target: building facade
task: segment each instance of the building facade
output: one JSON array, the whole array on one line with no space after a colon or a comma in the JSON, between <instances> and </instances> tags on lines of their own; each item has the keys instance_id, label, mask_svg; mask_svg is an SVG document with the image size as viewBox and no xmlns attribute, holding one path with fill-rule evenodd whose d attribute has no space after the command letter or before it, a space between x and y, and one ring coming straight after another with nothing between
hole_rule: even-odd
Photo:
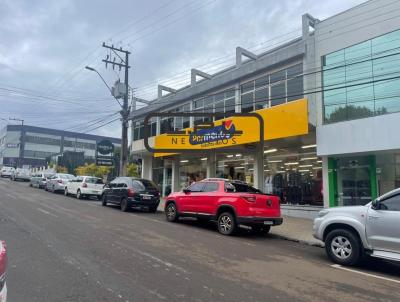
<instances>
[{"instance_id":1,"label":"building facade","mask_svg":"<svg viewBox=\"0 0 400 302\"><path fill-rule=\"evenodd\" d=\"M303 18L303 34L299 37L261 54L254 54L240 47L236 48L236 65L215 74L210 75L195 69L191 73L191 85L177 90L159 85L159 97L149 105L133 112L131 152L142 159L142 176L154 180L159 186L164 196L173 191L180 190L193 182L209 177L219 177L244 180L265 191L279 195L285 207L289 210L304 208L318 210L323 206L322 191L322 159L316 155L316 108L314 95L305 95L311 84L303 75L306 67L314 56L312 27L317 20L306 14ZM196 126L210 122L220 125L224 121L245 128L250 126L240 122L240 118L232 114L254 112L263 117L264 138L252 139L259 130L258 125L243 132L234 151L217 143L205 144L196 153L176 152L172 154L153 154L146 149L144 143L144 119L148 114L157 112L168 113L213 113L215 117L197 116L172 116L152 117L149 121L149 144L157 148L171 147L167 132L173 130L192 129ZM197 76L204 78L197 82ZM165 97L163 91L169 92Z\"/></svg>"},{"instance_id":2,"label":"building facade","mask_svg":"<svg viewBox=\"0 0 400 302\"><path fill-rule=\"evenodd\" d=\"M236 51L236 65L212 75L193 69L191 73L191 85L178 90L159 85L159 97L148 106L135 111L132 115L132 152L142 159L143 177L153 179L162 189L163 195L183 188L193 181L209 177L220 177L246 180L262 190L281 196L284 213L302 217L313 217L321 207L362 204L400 185L400 142L396 133L400 120L400 81L397 61L400 57L400 20L396 13L400 8L400 2L385 0L371 0L322 21L307 14L302 16L302 36L261 54L255 54L238 47ZM256 112L263 116L266 135L253 144L243 143L238 151L233 152L220 147L207 147L195 153L176 152L172 154L160 154L148 152L143 144L144 130L143 121L146 115L156 112L210 112L217 115L211 119L206 117L151 117L149 127L150 145L157 147L168 146L166 133L171 130L191 129L198 124L210 122L227 121L237 123L237 117L230 117L234 113ZM305 125L300 123L302 110L298 106L294 115L291 108L306 101L306 131L291 131L292 127L299 129ZM164 97L162 91L170 92ZM204 78L197 82L197 76Z\"/></svg>"},{"instance_id":3,"label":"building facade","mask_svg":"<svg viewBox=\"0 0 400 302\"><path fill-rule=\"evenodd\" d=\"M20 167L24 166L35 167L47 166L46 160L52 156L61 154L66 151L83 152L85 157L90 160L95 160L96 152L96 143L105 139L109 140L117 146L120 146L122 140L115 138L108 137L72 132L45 128L25 125L8 125L0 131L0 164L8 166Z\"/></svg>"},{"instance_id":4,"label":"building facade","mask_svg":"<svg viewBox=\"0 0 400 302\"><path fill-rule=\"evenodd\" d=\"M400 140L397 133L400 123L400 21L398 13L400 9L400 1L374 0L362 4L318 23L315 27L315 66L322 72L315 77L316 86L322 87L322 92L317 95L318 112L317 133L317 153L323 160L324 197L325 206L344 206L365 204L380 195L400 186Z\"/></svg>"}]
</instances>

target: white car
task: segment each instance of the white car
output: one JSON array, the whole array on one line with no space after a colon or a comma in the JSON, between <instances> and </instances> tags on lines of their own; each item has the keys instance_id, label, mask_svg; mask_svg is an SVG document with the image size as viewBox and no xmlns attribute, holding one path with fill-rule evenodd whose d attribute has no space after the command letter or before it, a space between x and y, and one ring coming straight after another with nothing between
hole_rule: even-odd
<instances>
[{"instance_id":1,"label":"white car","mask_svg":"<svg viewBox=\"0 0 400 302\"><path fill-rule=\"evenodd\" d=\"M0 302L6 302L7 298L6 273L7 265L7 253L6 246L4 241L0 241Z\"/></svg>"},{"instance_id":2,"label":"white car","mask_svg":"<svg viewBox=\"0 0 400 302\"><path fill-rule=\"evenodd\" d=\"M62 173L57 173L52 176L48 178L47 179L45 187L45 190L48 191L55 193L55 192L62 191L64 192L65 188L69 181L73 180L75 177L74 175Z\"/></svg>"},{"instance_id":3,"label":"white car","mask_svg":"<svg viewBox=\"0 0 400 302\"><path fill-rule=\"evenodd\" d=\"M396 189L381 196L375 200L364 206L352 206L331 208L320 211L319 215L314 221L314 237L325 242L326 251L331 260L338 264L347 265L354 265L367 254L373 257L396 261L400 261L400 189Z\"/></svg>"},{"instance_id":4,"label":"white car","mask_svg":"<svg viewBox=\"0 0 400 302\"><path fill-rule=\"evenodd\" d=\"M1 168L0 175L2 177L11 177L12 174L15 169L12 167L4 166Z\"/></svg>"},{"instance_id":5,"label":"white car","mask_svg":"<svg viewBox=\"0 0 400 302\"><path fill-rule=\"evenodd\" d=\"M92 196L96 196L99 200L103 192L104 184L101 178L94 177L90 176L78 176L75 178L68 182L66 186L64 191L65 195L75 195L79 199L83 199L81 198Z\"/></svg>"},{"instance_id":6,"label":"white car","mask_svg":"<svg viewBox=\"0 0 400 302\"><path fill-rule=\"evenodd\" d=\"M30 181L30 176L31 178L30 171L27 169L21 168L17 168L12 172L11 176L11 180L15 181L17 180Z\"/></svg>"}]
</instances>

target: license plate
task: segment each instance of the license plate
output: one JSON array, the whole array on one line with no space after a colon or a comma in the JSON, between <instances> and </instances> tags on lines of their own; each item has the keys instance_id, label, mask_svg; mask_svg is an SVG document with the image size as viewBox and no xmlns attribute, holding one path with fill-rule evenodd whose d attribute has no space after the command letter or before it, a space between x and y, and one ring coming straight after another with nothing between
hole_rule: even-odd
<instances>
[{"instance_id":1,"label":"license plate","mask_svg":"<svg viewBox=\"0 0 400 302\"><path fill-rule=\"evenodd\" d=\"M152 196L148 195L142 195L143 200L150 200Z\"/></svg>"},{"instance_id":2,"label":"license plate","mask_svg":"<svg viewBox=\"0 0 400 302\"><path fill-rule=\"evenodd\" d=\"M273 222L271 221L264 221L264 225L273 225Z\"/></svg>"}]
</instances>

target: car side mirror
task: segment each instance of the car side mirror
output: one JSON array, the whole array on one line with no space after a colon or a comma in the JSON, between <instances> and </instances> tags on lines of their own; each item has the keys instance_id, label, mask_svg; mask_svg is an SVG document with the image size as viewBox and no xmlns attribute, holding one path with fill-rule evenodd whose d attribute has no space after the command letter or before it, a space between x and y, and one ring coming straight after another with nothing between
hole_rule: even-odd
<instances>
[{"instance_id":1,"label":"car side mirror","mask_svg":"<svg viewBox=\"0 0 400 302\"><path fill-rule=\"evenodd\" d=\"M190 189L186 188L182 190L184 191L183 192L186 194L190 193L192 191Z\"/></svg>"},{"instance_id":2,"label":"car side mirror","mask_svg":"<svg viewBox=\"0 0 400 302\"><path fill-rule=\"evenodd\" d=\"M380 206L379 200L377 199L376 199L372 201L372 205L371 207L375 210L379 210Z\"/></svg>"}]
</instances>

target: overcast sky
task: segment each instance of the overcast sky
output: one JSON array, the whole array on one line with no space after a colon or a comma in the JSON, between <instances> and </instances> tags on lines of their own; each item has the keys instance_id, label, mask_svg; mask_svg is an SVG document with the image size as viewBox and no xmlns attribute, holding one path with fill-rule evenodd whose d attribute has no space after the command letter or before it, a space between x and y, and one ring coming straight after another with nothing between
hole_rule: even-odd
<instances>
[{"instance_id":1,"label":"overcast sky","mask_svg":"<svg viewBox=\"0 0 400 302\"><path fill-rule=\"evenodd\" d=\"M120 76L118 70L106 69L101 61L108 52L100 46L103 41L131 50L130 85L135 88L135 96L151 99L155 97L158 83L178 88L190 83L190 68L198 68L207 72L214 72L234 63L235 46L240 46L259 53L300 35L301 14L308 13L321 20L363 2L362 0L328 0L324 1L306 0L164 0L83 1L54 0L0 0L0 126L4 126L9 117L25 119L25 124L120 137L120 122L116 121L103 127L95 128L115 119L117 115L111 116L120 108L97 75L84 69L85 64L95 67L110 85ZM123 80L123 71L120 75Z\"/></svg>"}]
</instances>

